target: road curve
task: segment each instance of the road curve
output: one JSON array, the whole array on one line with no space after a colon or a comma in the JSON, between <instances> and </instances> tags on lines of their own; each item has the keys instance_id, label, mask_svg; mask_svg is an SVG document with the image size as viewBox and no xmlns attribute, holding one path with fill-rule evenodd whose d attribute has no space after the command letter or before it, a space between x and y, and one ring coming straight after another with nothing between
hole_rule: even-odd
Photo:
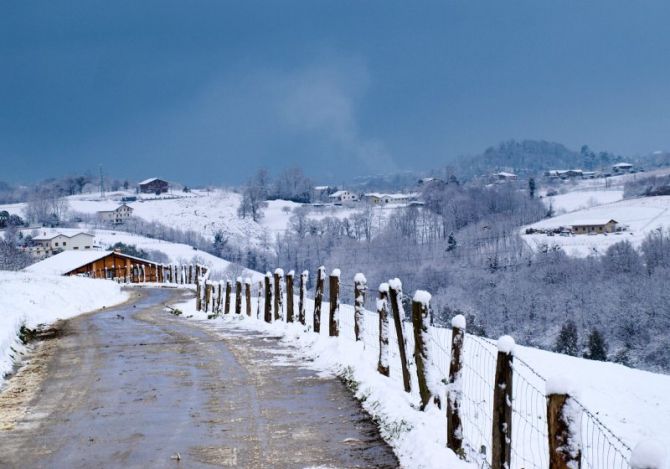
<instances>
[{"instance_id":1,"label":"road curve","mask_svg":"<svg viewBox=\"0 0 670 469\"><path fill-rule=\"evenodd\" d=\"M382 440L375 425L338 379L318 377L314 372L289 364L274 364L271 350L279 347L276 338L232 330L222 338L207 327L164 313L162 305L181 294L171 289L142 290L132 302L67 321L60 326L58 337L40 344L27 365L0 392L0 468L206 468L217 467L286 468L322 467L337 468L398 467L397 459Z\"/></svg>"}]
</instances>

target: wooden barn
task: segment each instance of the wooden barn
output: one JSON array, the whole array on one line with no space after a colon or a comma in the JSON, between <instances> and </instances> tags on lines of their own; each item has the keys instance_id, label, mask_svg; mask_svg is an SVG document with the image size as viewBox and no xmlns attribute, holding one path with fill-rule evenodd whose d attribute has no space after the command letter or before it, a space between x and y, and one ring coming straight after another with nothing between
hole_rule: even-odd
<instances>
[{"instance_id":1,"label":"wooden barn","mask_svg":"<svg viewBox=\"0 0 670 469\"><path fill-rule=\"evenodd\" d=\"M66 251L29 266L25 270L29 272L68 276L83 276L91 278L110 279L132 283L155 282L161 283L168 282L181 283L192 282L196 274L194 266L167 266L143 259L123 254L117 251ZM198 269L202 269L204 274L204 267Z\"/></svg>"},{"instance_id":2,"label":"wooden barn","mask_svg":"<svg viewBox=\"0 0 670 469\"><path fill-rule=\"evenodd\" d=\"M157 178L150 178L143 181L138 184L138 190L140 193L159 194L168 192L169 188L169 184L167 181Z\"/></svg>"}]
</instances>

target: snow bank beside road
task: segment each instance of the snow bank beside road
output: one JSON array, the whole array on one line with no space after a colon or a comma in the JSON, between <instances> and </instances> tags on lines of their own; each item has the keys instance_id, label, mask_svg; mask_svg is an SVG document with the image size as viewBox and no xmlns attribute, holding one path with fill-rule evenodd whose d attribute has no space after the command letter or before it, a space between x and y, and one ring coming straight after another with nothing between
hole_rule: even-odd
<instances>
[{"instance_id":1,"label":"snow bank beside road","mask_svg":"<svg viewBox=\"0 0 670 469\"><path fill-rule=\"evenodd\" d=\"M11 371L16 354L24 349L17 336L20 328L23 324L30 328L34 328L38 325L51 323L59 319L64 319L105 306L110 306L125 301L127 297L118 284L108 281L15 272L0 271L0 384L5 374Z\"/></svg>"}]
</instances>

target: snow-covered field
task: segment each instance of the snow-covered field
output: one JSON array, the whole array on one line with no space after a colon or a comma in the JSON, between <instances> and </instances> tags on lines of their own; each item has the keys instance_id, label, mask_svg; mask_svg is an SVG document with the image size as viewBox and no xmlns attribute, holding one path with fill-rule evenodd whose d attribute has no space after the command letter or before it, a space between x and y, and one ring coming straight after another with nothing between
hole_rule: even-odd
<instances>
[{"instance_id":1,"label":"snow-covered field","mask_svg":"<svg viewBox=\"0 0 670 469\"><path fill-rule=\"evenodd\" d=\"M568 213L538 222L528 226L537 229L555 228L562 226L569 226L575 222L587 220L607 220L614 219L621 225L628 226L627 230L620 233L610 234L563 236L548 236L544 234L522 235L530 246L536 249L543 245L554 246L560 246L567 254L575 256L587 256L594 253L601 254L605 252L609 246L623 240L628 240L635 246L639 246L646 235L653 230L670 227L670 196L656 196L622 200ZM521 231L523 234L527 227L523 227Z\"/></svg>"},{"instance_id":2,"label":"snow-covered field","mask_svg":"<svg viewBox=\"0 0 670 469\"><path fill-rule=\"evenodd\" d=\"M0 271L0 385L5 374L11 371L14 361L24 349L17 335L22 324L34 329L38 324L47 324L106 306L111 306L127 300L127 294L121 290L119 285L111 281L94 280L81 278L41 275L32 273Z\"/></svg>"},{"instance_id":3,"label":"snow-covered field","mask_svg":"<svg viewBox=\"0 0 670 469\"><path fill-rule=\"evenodd\" d=\"M615 189L613 190L577 190L547 197L543 197L543 201L547 207L551 206L556 214L560 214L593 207L619 201L623 199L623 189Z\"/></svg>"},{"instance_id":4,"label":"snow-covered field","mask_svg":"<svg viewBox=\"0 0 670 469\"><path fill-rule=\"evenodd\" d=\"M356 382L356 394L367 411L379 422L382 434L395 450L403 468L453 467L479 467L461 461L445 447L446 425L444 411L432 408L427 412L418 411L419 396L415 390L411 395L404 392L399 369L399 358L393 322L390 326L391 378L382 377L377 371L378 345L378 316L370 311L366 315L364 343L353 341L353 306L341 305L340 339L327 338L328 302L323 303L321 335L311 333L313 301L307 301L307 327L279 322L267 324L255 317L257 306L255 293L252 308L254 317L228 315L208 321L205 314L196 312L193 300L176 306L183 311L184 315L224 334L229 327L239 327L283 336L284 343L296 352L277 353L277 361L281 363L287 360L325 373L339 375ZM579 394L579 401L622 441L623 445L615 442L626 460L631 454L625 446L633 448L641 441L653 439L670 448L670 377L625 367L621 365L587 360L516 345L513 353L520 361L515 367L513 441L512 468L547 467L545 379L560 376L569 377ZM465 365L462 388L466 397L463 407L465 441L478 452L481 445L490 447L492 387L497 349L494 342L467 335L465 343ZM582 424L582 442L586 467L608 469L615 466L614 451L604 443L605 435L595 431L591 417L585 417ZM448 377L450 330L431 328L429 346L433 359L433 368L440 380ZM408 345L412 351L411 324L406 324ZM601 456L607 450L609 458Z\"/></svg>"}]
</instances>

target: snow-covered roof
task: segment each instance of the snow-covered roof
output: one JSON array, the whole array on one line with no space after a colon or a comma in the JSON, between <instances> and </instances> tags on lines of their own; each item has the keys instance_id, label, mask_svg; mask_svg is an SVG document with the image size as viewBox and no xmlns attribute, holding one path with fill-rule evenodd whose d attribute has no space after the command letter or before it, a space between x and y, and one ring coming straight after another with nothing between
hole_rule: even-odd
<instances>
[{"instance_id":1,"label":"snow-covered roof","mask_svg":"<svg viewBox=\"0 0 670 469\"><path fill-rule=\"evenodd\" d=\"M404 199L416 197L419 195L416 193L411 193L407 194L397 193L392 194L380 193L372 192L374 193L367 193L363 195L366 197L389 198L390 199Z\"/></svg>"},{"instance_id":2,"label":"snow-covered roof","mask_svg":"<svg viewBox=\"0 0 670 469\"><path fill-rule=\"evenodd\" d=\"M94 262L112 253L109 251L89 251L91 250L82 251L68 250L50 257L29 266L24 269L27 272L42 274L59 275L63 275L76 269L86 264Z\"/></svg>"},{"instance_id":3,"label":"snow-covered roof","mask_svg":"<svg viewBox=\"0 0 670 469\"><path fill-rule=\"evenodd\" d=\"M85 265L103 258L111 254L115 254L125 258L141 262L154 264L154 262L117 252L111 251L85 250L68 250L45 259L29 266L24 269L24 271L43 274L58 275L63 275L68 273Z\"/></svg>"},{"instance_id":4,"label":"snow-covered roof","mask_svg":"<svg viewBox=\"0 0 670 469\"><path fill-rule=\"evenodd\" d=\"M622 163L618 163L614 165L612 166L616 168L621 168L632 167L633 165L629 163L621 162Z\"/></svg>"},{"instance_id":5,"label":"snow-covered roof","mask_svg":"<svg viewBox=\"0 0 670 469\"><path fill-rule=\"evenodd\" d=\"M516 177L516 174L507 172L499 172L495 174L496 176L507 177Z\"/></svg>"},{"instance_id":6,"label":"snow-covered roof","mask_svg":"<svg viewBox=\"0 0 670 469\"><path fill-rule=\"evenodd\" d=\"M605 225L611 222L618 223L615 219L582 219L581 220L577 220L570 223L570 226L594 226Z\"/></svg>"},{"instance_id":7,"label":"snow-covered roof","mask_svg":"<svg viewBox=\"0 0 670 469\"><path fill-rule=\"evenodd\" d=\"M324 191L330 188L326 185L324 186L316 186L315 185L314 190L319 191Z\"/></svg>"},{"instance_id":8,"label":"snow-covered roof","mask_svg":"<svg viewBox=\"0 0 670 469\"><path fill-rule=\"evenodd\" d=\"M341 191L337 191L330 195L329 197L333 198L340 197L349 193L349 191L343 190L339 190Z\"/></svg>"},{"instance_id":9,"label":"snow-covered roof","mask_svg":"<svg viewBox=\"0 0 670 469\"><path fill-rule=\"evenodd\" d=\"M124 203L111 210L101 210L97 212L98 214L103 213L110 213L115 212L119 210L124 207L126 207L130 209L132 211L133 209L125 203Z\"/></svg>"},{"instance_id":10,"label":"snow-covered roof","mask_svg":"<svg viewBox=\"0 0 670 469\"><path fill-rule=\"evenodd\" d=\"M145 180L138 183L138 185L143 185L162 179L154 177Z\"/></svg>"},{"instance_id":11,"label":"snow-covered roof","mask_svg":"<svg viewBox=\"0 0 670 469\"><path fill-rule=\"evenodd\" d=\"M82 235L89 236L93 239L94 235L85 232L81 232L70 235L65 234L57 231L43 231L42 233L32 238L34 240L39 240L44 241L54 239L55 237L62 236L68 238L72 238L76 236Z\"/></svg>"}]
</instances>

